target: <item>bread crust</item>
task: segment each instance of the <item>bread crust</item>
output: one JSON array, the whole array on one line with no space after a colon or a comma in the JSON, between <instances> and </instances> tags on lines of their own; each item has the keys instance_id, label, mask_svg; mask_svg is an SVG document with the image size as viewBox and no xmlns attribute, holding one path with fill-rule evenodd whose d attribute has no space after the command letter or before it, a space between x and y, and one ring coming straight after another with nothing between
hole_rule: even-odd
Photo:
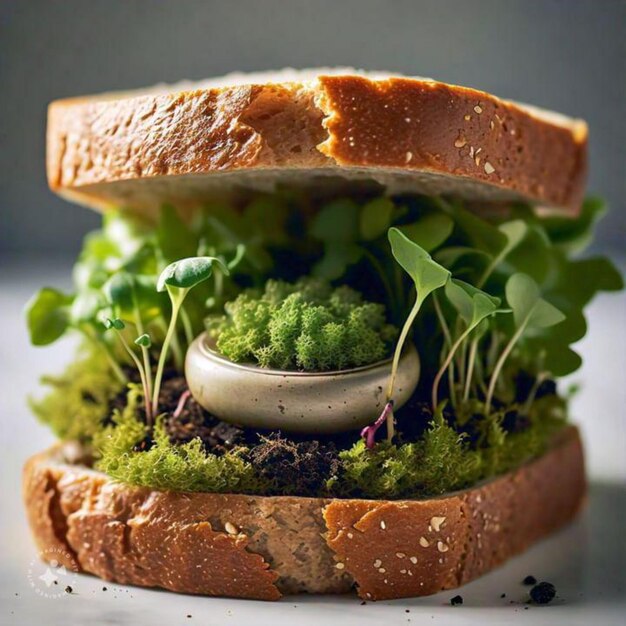
<instances>
[{"instance_id":1,"label":"bread crust","mask_svg":"<svg viewBox=\"0 0 626 626\"><path fill-rule=\"evenodd\" d=\"M321 76L311 81L236 85L130 97L74 99L53 102L48 109L47 169L50 188L74 201L102 209L117 204L151 215L166 200L183 207L241 188L270 190L277 184L293 184L319 190L320 177L363 185L364 181L379 183L390 193L408 191L432 194L443 193L490 202L525 200L575 213L581 204L587 169L587 128L584 122L545 113L475 90L423 79L404 78L372 79L357 75Z\"/></svg>"},{"instance_id":2,"label":"bread crust","mask_svg":"<svg viewBox=\"0 0 626 626\"><path fill-rule=\"evenodd\" d=\"M355 585L360 596L368 601L425 595L456 587L482 575L572 519L583 502L586 487L581 443L576 427L566 429L546 454L514 471L477 487L431 499L395 501L256 496L235 494L173 493L126 486L83 466L66 462L59 446L30 458L25 466L23 490L28 519L42 557L63 554L64 564L118 583L162 588L185 593L273 600L290 593L344 593Z\"/></svg>"}]
</instances>

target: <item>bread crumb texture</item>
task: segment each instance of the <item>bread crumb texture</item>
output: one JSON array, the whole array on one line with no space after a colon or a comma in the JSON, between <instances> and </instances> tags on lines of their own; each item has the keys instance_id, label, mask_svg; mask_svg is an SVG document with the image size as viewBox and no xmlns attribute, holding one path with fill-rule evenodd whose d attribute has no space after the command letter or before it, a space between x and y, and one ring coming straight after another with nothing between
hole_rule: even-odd
<instances>
[{"instance_id":1,"label":"bread crumb texture","mask_svg":"<svg viewBox=\"0 0 626 626\"><path fill-rule=\"evenodd\" d=\"M275 600L289 593L345 593L355 585L362 599L377 600L425 595L460 586L495 567L570 520L580 507L586 489L579 433L574 427L567 429L547 454L515 471L483 485L443 497L417 501L348 500L294 497L172 493L125 486L82 466L66 464L61 446L30 458L24 469L24 497L30 526L40 550L61 549L67 562L106 580L196 594Z\"/></svg>"},{"instance_id":2,"label":"bread crumb texture","mask_svg":"<svg viewBox=\"0 0 626 626\"><path fill-rule=\"evenodd\" d=\"M576 212L582 199L587 167L587 129L585 123L500 99L484 92L419 78L321 75L309 80L225 84L188 87L183 91L93 97L55 101L49 107L47 139L47 168L50 187L72 200L100 208L118 205L151 215L162 202L171 202L181 209L236 188L271 191L278 184L292 184L317 189L320 178L331 178L380 184L390 192L445 193L482 201L525 200Z\"/></svg>"}]
</instances>

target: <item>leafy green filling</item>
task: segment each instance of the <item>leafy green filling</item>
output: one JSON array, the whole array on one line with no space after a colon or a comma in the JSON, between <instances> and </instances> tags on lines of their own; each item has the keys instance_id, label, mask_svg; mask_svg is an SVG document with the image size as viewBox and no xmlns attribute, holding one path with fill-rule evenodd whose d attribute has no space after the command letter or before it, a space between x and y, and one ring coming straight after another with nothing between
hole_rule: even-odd
<instances>
[{"instance_id":1,"label":"leafy green filling","mask_svg":"<svg viewBox=\"0 0 626 626\"><path fill-rule=\"evenodd\" d=\"M340 450L339 463L316 494L410 497L440 493L503 472L542 452L564 422L563 403L554 395L536 398L542 382L576 371L581 360L571 346L587 332L583 309L597 291L622 289L622 278L607 258L575 258L590 241L593 226L604 210L600 201L587 200L578 219L538 216L527 206L512 206L490 219L480 218L458 202L420 197L333 200L311 214L293 197L278 195L253 199L241 212L213 206L184 223L170 206L163 208L156 228L123 215L108 214L102 230L88 236L74 272L75 291L69 295L46 287L32 299L26 314L33 344L47 345L71 330L81 332L90 349L86 361L74 364L64 377L46 379L55 389L45 400L33 404L35 411L61 438L95 442L99 467L119 480L163 489L262 492L271 490L243 449L217 455L205 451L199 439L183 445L170 443L158 414L158 383L167 363L181 373L185 348L210 316L220 350L232 360L256 359L262 366L319 370L349 367L374 361L389 355L395 333L386 316L403 329L396 346L396 357L405 341L415 342L423 365L416 399L429 406L430 416L417 439L374 444L374 429L364 441ZM129 383L129 364L144 372L143 390L133 387L125 409L115 409L117 396ZM523 430L507 431L503 425L512 407L527 423ZM482 426L478 444L466 436L467 425L477 420ZM535 382L520 398L517 381L523 371ZM156 422L145 425L144 414L149 397ZM394 436L393 412L386 412L388 439ZM150 362L159 362L152 395ZM317 279L284 282L309 273ZM387 397L393 401L393 369ZM213 262L224 271L207 271ZM148 436L151 447L139 446Z\"/></svg>"}]
</instances>

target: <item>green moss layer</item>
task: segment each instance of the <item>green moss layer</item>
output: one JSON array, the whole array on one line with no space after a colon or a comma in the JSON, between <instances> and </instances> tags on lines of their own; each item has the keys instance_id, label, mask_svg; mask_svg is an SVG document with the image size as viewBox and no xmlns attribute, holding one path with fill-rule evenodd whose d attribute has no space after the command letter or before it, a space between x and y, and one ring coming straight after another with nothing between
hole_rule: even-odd
<instances>
[{"instance_id":1,"label":"green moss layer","mask_svg":"<svg viewBox=\"0 0 626 626\"><path fill-rule=\"evenodd\" d=\"M113 398L123 390L123 385L113 376L105 359L99 354L85 351L79 359L72 363L61 376L45 376L40 380L52 390L40 400L30 400L30 407L41 422L49 427L60 439L87 442L103 428L103 422L110 416L110 405Z\"/></svg>"},{"instance_id":2,"label":"green moss layer","mask_svg":"<svg viewBox=\"0 0 626 626\"><path fill-rule=\"evenodd\" d=\"M235 362L250 361L265 367L311 371L338 370L370 364L389 356L391 344L398 331L386 322L384 305L364 301L357 291L345 286L333 288L325 281L307 278L294 283L270 280L262 293L255 291L245 292L225 306L226 316L211 325L211 331L217 338L217 347L222 354Z\"/></svg>"}]
</instances>

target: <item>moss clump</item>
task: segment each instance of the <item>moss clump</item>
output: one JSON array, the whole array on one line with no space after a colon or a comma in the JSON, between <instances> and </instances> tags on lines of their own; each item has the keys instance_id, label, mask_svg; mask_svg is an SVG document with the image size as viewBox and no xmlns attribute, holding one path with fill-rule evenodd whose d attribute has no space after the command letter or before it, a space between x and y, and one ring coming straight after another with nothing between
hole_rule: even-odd
<instances>
[{"instance_id":1,"label":"moss clump","mask_svg":"<svg viewBox=\"0 0 626 626\"><path fill-rule=\"evenodd\" d=\"M94 437L94 447L97 457L96 468L116 479L128 484L172 491L202 491L216 493L261 493L265 486L250 464L243 460L239 452L235 450L220 456L206 452L199 438L184 444L172 444L161 420L156 424L152 439L146 444L147 426L136 418L139 391L132 388L126 408L122 412L116 411L113 416L113 425L107 427Z\"/></svg>"},{"instance_id":2,"label":"moss clump","mask_svg":"<svg viewBox=\"0 0 626 626\"><path fill-rule=\"evenodd\" d=\"M397 330L386 322L384 305L363 301L361 294L346 286L332 288L327 282L304 277L295 283L269 280L263 292L247 291L225 306L226 316L209 324L210 331L217 339L217 348L225 356L235 362L250 361L258 363L261 367L294 370L317 371L338 370L371 364L388 356Z\"/></svg>"},{"instance_id":3,"label":"moss clump","mask_svg":"<svg viewBox=\"0 0 626 626\"><path fill-rule=\"evenodd\" d=\"M372 450L368 450L362 440L355 444L352 448L341 453L342 471L338 478L330 482L334 493L343 496L360 496L378 498L414 497L439 494L469 485L481 477L481 464L479 455L468 448L459 434L451 427L442 424L430 426L421 441L396 446L385 442L379 444Z\"/></svg>"},{"instance_id":4,"label":"moss clump","mask_svg":"<svg viewBox=\"0 0 626 626\"><path fill-rule=\"evenodd\" d=\"M42 377L41 382L53 389L40 400L30 400L31 408L41 422L45 424L62 440L77 440L83 442L89 442L94 434L100 430L104 421L109 418L111 402L124 386L114 377L104 358L94 353L85 352L82 358L72 363L61 376L54 377L48 376Z\"/></svg>"}]
</instances>

